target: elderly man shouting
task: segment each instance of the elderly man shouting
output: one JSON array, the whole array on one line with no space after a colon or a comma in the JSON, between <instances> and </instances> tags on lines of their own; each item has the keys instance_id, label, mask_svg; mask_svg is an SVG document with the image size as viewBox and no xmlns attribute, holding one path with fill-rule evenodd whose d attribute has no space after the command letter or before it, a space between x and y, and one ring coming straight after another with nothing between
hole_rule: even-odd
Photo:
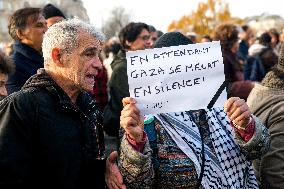
<instances>
[{"instance_id":1,"label":"elderly man shouting","mask_svg":"<svg viewBox=\"0 0 284 189\"><path fill-rule=\"evenodd\" d=\"M103 134L101 122L102 118L97 106L87 92L93 90L94 78L101 67L101 63L99 59L99 54L102 49L103 37L90 25L75 19L55 23L44 35L43 43L44 69L40 69L37 74L31 77L19 92L14 93L0 102L0 188L24 187L33 188L66 188L70 189L81 188L104 188L105 182L104 172L105 168ZM111 154L112 158L107 160L106 181L117 188L123 187L121 176L116 172L117 168L114 162L116 154Z\"/></svg>"}]
</instances>

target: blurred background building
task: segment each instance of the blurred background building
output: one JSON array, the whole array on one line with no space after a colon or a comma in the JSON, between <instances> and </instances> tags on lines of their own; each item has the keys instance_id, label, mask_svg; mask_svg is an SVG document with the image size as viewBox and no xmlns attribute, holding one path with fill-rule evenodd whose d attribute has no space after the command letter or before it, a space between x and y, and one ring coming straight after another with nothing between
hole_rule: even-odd
<instances>
[{"instance_id":1,"label":"blurred background building","mask_svg":"<svg viewBox=\"0 0 284 189\"><path fill-rule=\"evenodd\" d=\"M65 14L67 18L70 18L77 17L85 21L89 22L89 18L86 10L83 5L83 2L80 0L0 0L0 42L7 42L11 41L11 39L8 33L8 29L7 27L8 23L8 19L11 14L18 9L26 7L42 7L48 3L51 3L58 7Z\"/></svg>"},{"instance_id":2,"label":"blurred background building","mask_svg":"<svg viewBox=\"0 0 284 189\"><path fill-rule=\"evenodd\" d=\"M277 15L272 15L265 13L262 14L258 16L248 17L247 17L245 21L249 26L257 31L262 30L268 30L272 28L275 28L281 34L284 27L284 20L281 16Z\"/></svg>"},{"instance_id":3,"label":"blurred background building","mask_svg":"<svg viewBox=\"0 0 284 189\"><path fill-rule=\"evenodd\" d=\"M268 30L274 27L279 33L283 33L284 25L284 19L278 15L269 14L260 12L260 15L257 15L244 18L233 17L229 9L229 5L227 0L199 0L200 2L194 11L186 13L179 19L173 18L172 22L168 23L167 31L179 31L185 34L188 33L195 33L198 39L202 37L202 36L211 34L214 29L217 25L228 21L239 25L248 24L256 33L261 30ZM3 43L11 42L11 39L8 33L7 25L9 16L16 10L20 8L32 6L35 7L42 7L47 4L51 3L60 8L67 18L77 17L85 21L90 22L90 19L87 13L87 11L83 4L86 0L0 0L0 48ZM107 39L109 39L117 35L121 28L133 20L133 16L132 13L125 9L122 2L119 6L109 5L110 11L109 15L103 18L103 22L100 28L105 35ZM248 9L251 7L243 7ZM94 6L100 6L99 4Z\"/></svg>"}]
</instances>

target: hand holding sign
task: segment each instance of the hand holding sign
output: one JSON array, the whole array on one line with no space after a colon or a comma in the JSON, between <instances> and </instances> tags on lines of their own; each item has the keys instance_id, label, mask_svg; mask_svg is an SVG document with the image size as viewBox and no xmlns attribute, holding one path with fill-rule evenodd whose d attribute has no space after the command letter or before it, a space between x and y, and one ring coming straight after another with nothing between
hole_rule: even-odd
<instances>
[{"instance_id":1,"label":"hand holding sign","mask_svg":"<svg viewBox=\"0 0 284 189\"><path fill-rule=\"evenodd\" d=\"M238 97L230 97L226 102L224 106L224 110L227 114L230 119L233 123L236 128L238 128L245 129L250 121L251 113L248 106L245 101L246 100L241 99Z\"/></svg>"},{"instance_id":2,"label":"hand holding sign","mask_svg":"<svg viewBox=\"0 0 284 189\"><path fill-rule=\"evenodd\" d=\"M140 117L140 112L138 108L136 107L135 103L136 103L135 99L134 99L130 97L127 97L122 100L124 108L123 109L121 112L120 120L120 124L123 129L124 129L126 133L130 138L136 140L134 141L139 142L141 141L143 137L144 125L143 119L144 118Z\"/></svg>"},{"instance_id":3,"label":"hand holding sign","mask_svg":"<svg viewBox=\"0 0 284 189\"><path fill-rule=\"evenodd\" d=\"M135 98L137 101L137 105L143 114L152 114L168 112L175 112L194 109L206 108L206 107L224 80L224 68L222 55L221 51L220 42L216 41L215 42L176 46L136 51L131 51L126 53L127 59L127 70L130 96ZM226 99L226 94L222 93L220 97L221 100L217 101L216 106L223 106Z\"/></svg>"}]
</instances>

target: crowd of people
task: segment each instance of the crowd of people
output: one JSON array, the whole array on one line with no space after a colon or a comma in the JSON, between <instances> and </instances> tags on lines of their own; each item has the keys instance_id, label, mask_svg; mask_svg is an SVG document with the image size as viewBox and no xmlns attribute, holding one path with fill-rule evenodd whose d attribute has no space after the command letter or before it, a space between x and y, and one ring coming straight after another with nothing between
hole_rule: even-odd
<instances>
[{"instance_id":1,"label":"crowd of people","mask_svg":"<svg viewBox=\"0 0 284 189\"><path fill-rule=\"evenodd\" d=\"M194 188L198 189L223 188L284 188L284 154L282 146L284 139L282 125L284 121L282 103L284 103L284 49L278 31L273 28L259 34L247 25L240 26L229 23L223 23L214 28L214 32L203 36L198 36L193 32L184 33L177 31L163 33L147 23L137 22L130 22L119 31L118 35L106 40L103 34L92 25L76 18L68 19L59 8L50 3L41 8L28 7L17 10L9 19L8 26L9 34L14 41L0 54L0 188L18 188L22 187L33 188L108 188L112 189L135 188ZM128 81L126 52L132 51L208 42L220 41L224 67L225 84L227 99L223 107L213 107L214 102L203 109L141 115L135 99L130 97ZM106 142L105 135L116 138L113 144ZM113 145L116 150L106 153L108 145Z\"/></svg>"}]
</instances>

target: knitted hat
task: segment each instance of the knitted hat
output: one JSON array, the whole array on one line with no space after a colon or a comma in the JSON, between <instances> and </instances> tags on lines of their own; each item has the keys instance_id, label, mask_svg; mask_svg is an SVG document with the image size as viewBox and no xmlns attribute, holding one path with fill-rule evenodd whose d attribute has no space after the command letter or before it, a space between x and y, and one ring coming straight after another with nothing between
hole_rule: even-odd
<instances>
[{"instance_id":1,"label":"knitted hat","mask_svg":"<svg viewBox=\"0 0 284 189\"><path fill-rule=\"evenodd\" d=\"M194 43L188 38L179 32L169 32L164 34L159 38L158 39L154 45L154 48L168 47L173 46L186 45Z\"/></svg>"},{"instance_id":2,"label":"knitted hat","mask_svg":"<svg viewBox=\"0 0 284 189\"><path fill-rule=\"evenodd\" d=\"M47 4L47 5L43 7L43 15L45 18L46 19L51 18L49 17L59 16L64 17L62 18L66 19L65 15L61 12L61 10L56 7L55 6L51 4Z\"/></svg>"},{"instance_id":3,"label":"knitted hat","mask_svg":"<svg viewBox=\"0 0 284 189\"><path fill-rule=\"evenodd\" d=\"M284 72L284 46L282 43L281 45L281 49L279 55L278 61L277 68L278 69L283 72Z\"/></svg>"}]
</instances>

